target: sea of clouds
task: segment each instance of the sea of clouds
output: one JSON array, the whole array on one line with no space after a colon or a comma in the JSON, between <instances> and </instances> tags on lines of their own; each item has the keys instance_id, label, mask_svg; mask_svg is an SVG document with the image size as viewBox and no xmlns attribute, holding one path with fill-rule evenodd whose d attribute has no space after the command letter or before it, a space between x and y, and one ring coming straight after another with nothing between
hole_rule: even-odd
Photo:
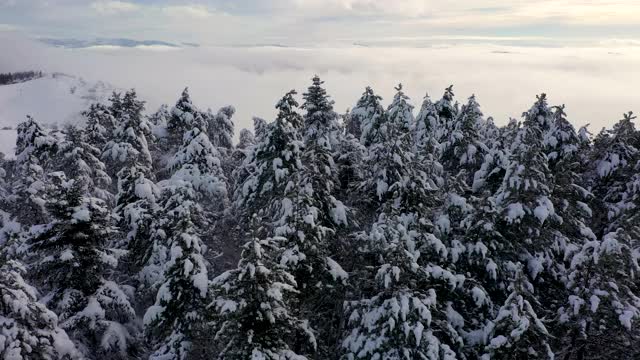
<instances>
[{"instance_id":1,"label":"sea of clouds","mask_svg":"<svg viewBox=\"0 0 640 360\"><path fill-rule=\"evenodd\" d=\"M577 127L589 123L594 133L620 119L623 112L640 108L640 95L637 89L640 82L640 46L626 42L613 42L596 46L517 46L478 41L453 45L440 41L436 44L421 45L389 42L382 44L310 47L251 46L225 47L204 46L175 49L147 47L139 48L101 47L82 49L53 48L11 32L0 33L0 72L37 69L49 72L62 72L82 77L90 81L104 80L119 88L135 88L146 101L148 111L154 111L162 103L174 104L185 85L189 87L195 104L203 108L216 108L229 104L236 106L236 128L251 127L253 115L271 120L275 115L274 104L288 90L295 89L302 94L314 74L320 75L339 112L353 106L366 86L371 86L389 103L399 81L418 108L427 91L433 98L440 98L445 87L453 83L457 101L464 102L470 95L475 94L486 116L493 116L498 124L505 124L511 116L517 118L535 102L535 95L546 91L552 104L565 104L568 117Z\"/></svg>"}]
</instances>

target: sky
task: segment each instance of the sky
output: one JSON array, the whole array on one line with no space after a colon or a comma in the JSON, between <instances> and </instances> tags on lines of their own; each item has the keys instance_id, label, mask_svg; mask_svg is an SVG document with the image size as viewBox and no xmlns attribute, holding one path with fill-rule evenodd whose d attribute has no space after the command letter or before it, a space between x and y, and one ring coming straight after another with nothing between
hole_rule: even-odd
<instances>
[{"instance_id":1,"label":"sky","mask_svg":"<svg viewBox=\"0 0 640 360\"><path fill-rule=\"evenodd\" d=\"M640 113L640 99L637 88L640 83L640 0L517 0L513 1L481 0L438 1L429 0L130 0L0 0L0 72L33 69L64 72L94 81L106 81L121 89L135 88L147 102L148 111L154 111L161 103L174 104L185 86L189 86L196 105L215 109L228 104L237 107L236 128L251 127L253 115L271 120L275 114L274 105L281 96L292 88L302 93L315 73L322 77L340 112L354 105L366 86L371 86L389 102L398 83L403 83L415 106L419 107L425 92L438 99L447 85L453 84L458 101L462 102L475 93L485 116L493 116L497 124L505 124L511 117L517 118L534 103L536 94L547 92L553 105L566 104L570 121L579 126L591 123L592 133L611 125L630 109ZM199 48L185 47L176 50L145 48L109 48L69 49L53 48L33 40L39 38L122 38L201 44Z\"/></svg>"},{"instance_id":2,"label":"sky","mask_svg":"<svg viewBox=\"0 0 640 360\"><path fill-rule=\"evenodd\" d=\"M538 43L545 41L549 43L627 41L633 42L640 38L640 0L461 0L453 1L429 0L173 0L0 0L0 29L14 29L36 37L86 38L91 37L120 37L185 42L195 42L208 45L250 45L268 43L311 46L315 45L375 41L403 42L445 38L462 39L484 39L496 42L520 40Z\"/></svg>"}]
</instances>

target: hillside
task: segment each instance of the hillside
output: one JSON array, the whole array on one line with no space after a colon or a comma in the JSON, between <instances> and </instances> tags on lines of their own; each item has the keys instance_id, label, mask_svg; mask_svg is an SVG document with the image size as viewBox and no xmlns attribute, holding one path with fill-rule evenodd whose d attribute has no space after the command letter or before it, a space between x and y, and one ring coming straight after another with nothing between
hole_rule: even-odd
<instances>
[{"instance_id":1,"label":"hillside","mask_svg":"<svg viewBox=\"0 0 640 360\"><path fill-rule=\"evenodd\" d=\"M89 82L77 77L64 74L57 73L53 74L46 74L41 78L25 82L0 86L0 151L11 157L15 140L15 125L24 120L26 115L31 115L46 127L54 127L80 121L80 113L88 107L90 103L106 100L115 88L105 82Z\"/></svg>"}]
</instances>

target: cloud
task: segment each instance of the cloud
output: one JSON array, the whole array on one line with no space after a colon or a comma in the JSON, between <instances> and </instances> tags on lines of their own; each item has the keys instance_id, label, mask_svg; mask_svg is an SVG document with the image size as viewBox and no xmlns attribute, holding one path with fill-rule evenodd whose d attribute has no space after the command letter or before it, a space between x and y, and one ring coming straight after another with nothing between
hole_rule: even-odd
<instances>
[{"instance_id":1,"label":"cloud","mask_svg":"<svg viewBox=\"0 0 640 360\"><path fill-rule=\"evenodd\" d=\"M591 123L593 133L603 126L611 126L625 112L638 105L636 86L640 81L640 74L635 70L640 62L640 47L627 46L594 48L575 47L543 48L475 44L442 48L363 47L355 48L199 47L159 53L145 49L116 49L101 51L77 49L72 51L33 44L24 38L17 39L9 32L0 34L0 48L6 49L7 56L0 57L0 67L9 71L40 69L51 72L59 71L81 76L89 80L104 80L120 88L135 87L147 103L148 111L155 111L161 103L174 104L184 86L189 86L198 107L215 109L231 103L239 110L234 118L237 129L251 126L252 115L271 119L275 117L274 103L287 91L294 87L301 94L309 85L311 76L316 73L325 79L328 92L336 101L336 110L341 112L354 105L366 85L371 86L384 97L386 105L391 101L396 83L402 82L413 103L419 105L426 91L437 99L447 85L453 84L458 101L463 102L472 94L476 94L485 116L494 116L498 124L505 124L510 116L517 118L535 101L535 95L546 91L552 104L566 104L570 121L577 125Z\"/></svg>"},{"instance_id":2,"label":"cloud","mask_svg":"<svg viewBox=\"0 0 640 360\"><path fill-rule=\"evenodd\" d=\"M98 1L91 3L90 7L94 10L99 13L106 14L113 14L128 13L136 11L140 9L140 6L134 3L115 0L110 1Z\"/></svg>"},{"instance_id":3,"label":"cloud","mask_svg":"<svg viewBox=\"0 0 640 360\"><path fill-rule=\"evenodd\" d=\"M17 27L13 25L0 23L0 32L5 31L13 31L17 30Z\"/></svg>"},{"instance_id":4,"label":"cloud","mask_svg":"<svg viewBox=\"0 0 640 360\"><path fill-rule=\"evenodd\" d=\"M170 5L162 8L163 13L169 16L179 18L187 18L204 19L212 17L213 15L206 6L202 5Z\"/></svg>"}]
</instances>

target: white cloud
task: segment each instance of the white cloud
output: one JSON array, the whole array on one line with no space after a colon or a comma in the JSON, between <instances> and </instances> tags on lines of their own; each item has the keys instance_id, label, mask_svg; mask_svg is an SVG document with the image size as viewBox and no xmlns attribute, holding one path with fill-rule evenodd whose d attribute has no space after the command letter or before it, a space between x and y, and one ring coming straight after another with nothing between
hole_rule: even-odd
<instances>
[{"instance_id":1,"label":"white cloud","mask_svg":"<svg viewBox=\"0 0 640 360\"><path fill-rule=\"evenodd\" d=\"M126 13L136 11L140 9L140 6L134 3L122 1L114 0L112 1L97 1L90 4L91 8L99 13L106 14L115 14Z\"/></svg>"},{"instance_id":2,"label":"white cloud","mask_svg":"<svg viewBox=\"0 0 640 360\"><path fill-rule=\"evenodd\" d=\"M213 14L206 6L202 5L171 5L163 7L162 11L167 15L172 17L181 18L188 18L205 19L213 16Z\"/></svg>"},{"instance_id":3,"label":"white cloud","mask_svg":"<svg viewBox=\"0 0 640 360\"><path fill-rule=\"evenodd\" d=\"M13 25L0 23L0 32L3 31L14 31L18 29L14 26Z\"/></svg>"}]
</instances>

